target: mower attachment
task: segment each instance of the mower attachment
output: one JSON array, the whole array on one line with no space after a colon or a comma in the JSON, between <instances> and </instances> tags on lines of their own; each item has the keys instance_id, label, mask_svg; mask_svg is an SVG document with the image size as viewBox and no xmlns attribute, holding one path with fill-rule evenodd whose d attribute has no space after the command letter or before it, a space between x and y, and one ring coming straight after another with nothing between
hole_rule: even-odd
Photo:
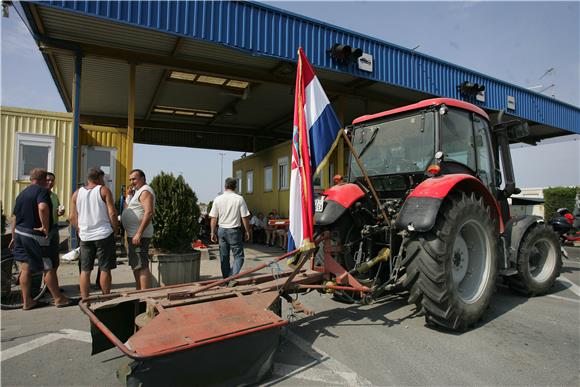
<instances>
[{"instance_id":1,"label":"mower attachment","mask_svg":"<svg viewBox=\"0 0 580 387\"><path fill-rule=\"evenodd\" d=\"M330 249L324 248L324 266L314 264L314 251L299 253L294 270L253 276L249 275L298 253L293 251L248 271L222 280L208 281L92 297L80 303L81 310L90 318L94 354L115 346L134 361L120 376L129 385L190 385L194 379L196 385L245 384L258 382L269 369L278 346L280 329L289 323L281 317L281 298L289 300L296 312L313 313L288 295L314 290L328 291L335 289L368 292L368 288L361 285L330 257ZM339 278L338 283L332 282L331 278ZM303 268L307 262L311 262L308 269Z\"/></svg>"}]
</instances>

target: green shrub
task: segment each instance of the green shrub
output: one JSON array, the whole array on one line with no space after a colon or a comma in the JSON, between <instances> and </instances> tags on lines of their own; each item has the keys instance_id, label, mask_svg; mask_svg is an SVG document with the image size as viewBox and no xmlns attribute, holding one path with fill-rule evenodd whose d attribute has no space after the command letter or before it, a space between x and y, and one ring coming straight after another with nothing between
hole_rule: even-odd
<instances>
[{"instance_id":1,"label":"green shrub","mask_svg":"<svg viewBox=\"0 0 580 387\"><path fill-rule=\"evenodd\" d=\"M199 219L200 213L197 196L185 181L182 176L174 177L175 175L162 173L152 179L151 184L156 196L154 220L154 235L151 241L155 247L163 251L178 253L187 252L191 251L191 243L197 236L199 229Z\"/></svg>"},{"instance_id":2,"label":"green shrub","mask_svg":"<svg viewBox=\"0 0 580 387\"><path fill-rule=\"evenodd\" d=\"M576 196L580 189L580 187L555 187L551 188L543 189L544 201L544 218L549 219L555 215L558 208L567 208L571 211L573 211L576 203Z\"/></svg>"}]
</instances>

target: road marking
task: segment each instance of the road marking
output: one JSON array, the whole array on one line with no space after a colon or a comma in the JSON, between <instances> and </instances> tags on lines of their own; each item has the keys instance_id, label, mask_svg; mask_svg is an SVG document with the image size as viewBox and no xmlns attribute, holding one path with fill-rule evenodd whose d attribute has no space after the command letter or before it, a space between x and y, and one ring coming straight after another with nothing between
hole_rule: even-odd
<instances>
[{"instance_id":1,"label":"road marking","mask_svg":"<svg viewBox=\"0 0 580 387\"><path fill-rule=\"evenodd\" d=\"M274 362L272 374L284 378L295 377L299 379L322 383L326 385L343 385L346 380L351 380L356 379L356 374L347 373L342 371L338 373L328 370L323 370L319 368L314 368L314 366L320 362L311 362L314 363L306 366L296 366L287 364L275 363Z\"/></svg>"},{"instance_id":2,"label":"road marking","mask_svg":"<svg viewBox=\"0 0 580 387\"><path fill-rule=\"evenodd\" d=\"M92 338L90 333L89 332L71 329L63 329L59 331L65 335L67 335L63 338L90 343L92 343Z\"/></svg>"},{"instance_id":3,"label":"road marking","mask_svg":"<svg viewBox=\"0 0 580 387\"><path fill-rule=\"evenodd\" d=\"M566 278L562 275L558 278L559 281L564 283L564 284L568 285L567 288L572 291L572 292L578 296L580 296L580 287L575 284L571 281Z\"/></svg>"},{"instance_id":4,"label":"road marking","mask_svg":"<svg viewBox=\"0 0 580 387\"><path fill-rule=\"evenodd\" d=\"M22 344L0 351L1 362L23 354L45 345L49 344L60 339L68 339L90 343L91 341L91 336L89 332L70 329L63 329L58 332L52 333L46 335Z\"/></svg>"},{"instance_id":5,"label":"road marking","mask_svg":"<svg viewBox=\"0 0 580 387\"><path fill-rule=\"evenodd\" d=\"M550 294L551 295L545 295L548 297L561 300L568 301L580 304L580 300L573 299L559 296Z\"/></svg>"},{"instance_id":6,"label":"road marking","mask_svg":"<svg viewBox=\"0 0 580 387\"><path fill-rule=\"evenodd\" d=\"M277 364L277 370L283 372L288 371L299 378L304 378L309 380L316 377L317 382L320 378L315 375L321 375L326 373L331 374L341 379L339 384L354 386L370 386L373 384L365 378L359 375L348 367L337 360L332 358L328 354L312 345L291 331L287 331L287 339L296 346L315 360L305 366L299 367L290 366L282 364ZM314 370L312 367L321 363L330 370L328 371L323 371L319 369ZM328 378L322 381L328 383ZM271 381L267 384L272 384L276 381ZM287 377L288 373L283 375Z\"/></svg>"},{"instance_id":7,"label":"road marking","mask_svg":"<svg viewBox=\"0 0 580 387\"><path fill-rule=\"evenodd\" d=\"M62 335L58 333L52 333L36 339L30 341L2 351L1 354L1 360L2 362L25 353L33 350L37 348L61 339Z\"/></svg>"}]
</instances>

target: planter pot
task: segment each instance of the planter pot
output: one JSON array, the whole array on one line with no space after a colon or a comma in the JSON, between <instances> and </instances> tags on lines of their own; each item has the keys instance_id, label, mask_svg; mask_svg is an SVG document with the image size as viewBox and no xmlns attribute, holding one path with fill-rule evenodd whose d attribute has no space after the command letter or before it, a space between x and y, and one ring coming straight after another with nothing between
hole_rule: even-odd
<instances>
[{"instance_id":1,"label":"planter pot","mask_svg":"<svg viewBox=\"0 0 580 387\"><path fill-rule=\"evenodd\" d=\"M188 283L198 281L200 277L200 267L201 251L194 250L192 253L180 254L157 254L153 255L150 261L150 268L153 278L153 287L165 286Z\"/></svg>"}]
</instances>

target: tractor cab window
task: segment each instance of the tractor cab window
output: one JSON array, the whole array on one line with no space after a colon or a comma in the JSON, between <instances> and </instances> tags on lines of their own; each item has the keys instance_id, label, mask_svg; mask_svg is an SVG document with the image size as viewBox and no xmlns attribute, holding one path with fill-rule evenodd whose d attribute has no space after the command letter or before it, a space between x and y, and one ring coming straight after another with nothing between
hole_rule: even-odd
<instances>
[{"instance_id":1,"label":"tractor cab window","mask_svg":"<svg viewBox=\"0 0 580 387\"><path fill-rule=\"evenodd\" d=\"M450 108L446 115L441 116L440 143L440 149L444 152L444 161L458 163L468 167L474 173L477 169L476 163L475 146L472 123L470 113Z\"/></svg>"},{"instance_id":2,"label":"tractor cab window","mask_svg":"<svg viewBox=\"0 0 580 387\"><path fill-rule=\"evenodd\" d=\"M415 114L355 129L352 142L367 172L370 176L399 174L423 172L433 158L435 145L434 124L434 112L422 112ZM362 173L356 162L351 160L351 177L361 177Z\"/></svg>"},{"instance_id":3,"label":"tractor cab window","mask_svg":"<svg viewBox=\"0 0 580 387\"><path fill-rule=\"evenodd\" d=\"M493 177L493 168L491 150L491 144L489 135L490 131L487 121L474 114L474 128L477 159L477 173L482 182L491 190L494 190Z\"/></svg>"}]
</instances>

